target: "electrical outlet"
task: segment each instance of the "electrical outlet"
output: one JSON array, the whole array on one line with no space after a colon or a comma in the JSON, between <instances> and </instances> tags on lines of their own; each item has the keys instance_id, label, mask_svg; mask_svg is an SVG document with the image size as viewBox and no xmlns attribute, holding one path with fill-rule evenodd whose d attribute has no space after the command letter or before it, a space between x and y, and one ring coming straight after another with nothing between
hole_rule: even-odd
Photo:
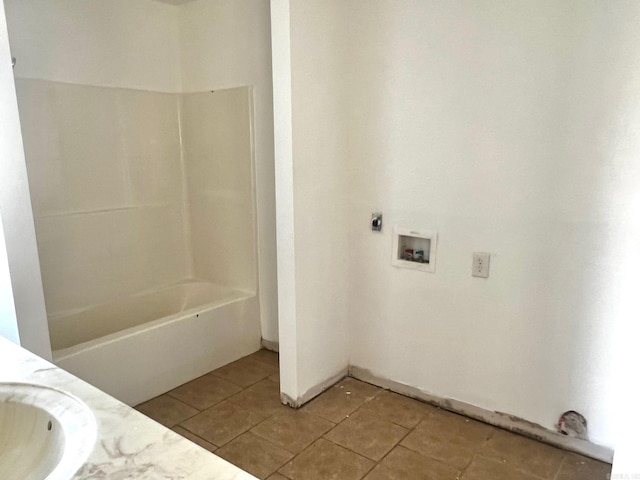
<instances>
[{"instance_id":1,"label":"electrical outlet","mask_svg":"<svg viewBox=\"0 0 640 480\"><path fill-rule=\"evenodd\" d=\"M473 252L472 272L472 276L476 277L485 278L489 278L490 255L489 253L485 253Z\"/></svg>"}]
</instances>

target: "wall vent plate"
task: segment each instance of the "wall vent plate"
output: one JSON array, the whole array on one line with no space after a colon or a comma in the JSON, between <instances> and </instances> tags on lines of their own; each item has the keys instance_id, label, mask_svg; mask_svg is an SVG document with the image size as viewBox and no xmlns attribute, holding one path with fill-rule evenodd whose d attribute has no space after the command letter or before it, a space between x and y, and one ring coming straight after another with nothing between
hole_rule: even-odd
<instances>
[{"instance_id":1,"label":"wall vent plate","mask_svg":"<svg viewBox=\"0 0 640 480\"><path fill-rule=\"evenodd\" d=\"M394 237L392 257L392 265L399 268L404 268L433 273L435 272L436 251L437 243L437 234L434 232L415 230L396 226L394 229Z\"/></svg>"}]
</instances>

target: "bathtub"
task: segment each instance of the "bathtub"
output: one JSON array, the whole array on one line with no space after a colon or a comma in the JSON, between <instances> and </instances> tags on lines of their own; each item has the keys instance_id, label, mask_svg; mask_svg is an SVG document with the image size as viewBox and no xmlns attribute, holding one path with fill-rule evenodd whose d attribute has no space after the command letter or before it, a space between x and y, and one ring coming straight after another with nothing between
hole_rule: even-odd
<instances>
[{"instance_id":1,"label":"bathtub","mask_svg":"<svg viewBox=\"0 0 640 480\"><path fill-rule=\"evenodd\" d=\"M48 316L54 363L131 406L140 403L259 349L260 341L259 307L257 295L199 280L189 280L151 291L142 292L105 304Z\"/></svg>"}]
</instances>

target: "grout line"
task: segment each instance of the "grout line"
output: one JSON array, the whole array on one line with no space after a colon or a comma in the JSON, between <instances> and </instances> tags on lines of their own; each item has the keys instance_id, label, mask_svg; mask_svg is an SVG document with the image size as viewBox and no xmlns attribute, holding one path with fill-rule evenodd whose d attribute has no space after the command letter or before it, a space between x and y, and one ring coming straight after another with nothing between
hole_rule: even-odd
<instances>
[{"instance_id":1,"label":"grout line","mask_svg":"<svg viewBox=\"0 0 640 480\"><path fill-rule=\"evenodd\" d=\"M559 476L562 469L562 468L567 460L568 455L566 452L563 454L563 458L559 465L558 469L553 477L553 480L557 480L558 476Z\"/></svg>"},{"instance_id":2,"label":"grout line","mask_svg":"<svg viewBox=\"0 0 640 480\"><path fill-rule=\"evenodd\" d=\"M186 429L187 430L184 426L181 425L182 423L188 421L201 413L203 412L198 410L198 412L193 415L189 416L190 417L185 418L178 423L173 426L181 426L181 427ZM193 408L195 408L194 406ZM173 428L172 426L171 428Z\"/></svg>"},{"instance_id":3,"label":"grout line","mask_svg":"<svg viewBox=\"0 0 640 480\"><path fill-rule=\"evenodd\" d=\"M392 451L401 446L409 450L411 450L406 447L402 446L401 443L406 437L414 431L414 429L409 429L405 435L395 444L392 447L380 460L376 462L376 465L381 464L387 457Z\"/></svg>"},{"instance_id":4,"label":"grout line","mask_svg":"<svg viewBox=\"0 0 640 480\"><path fill-rule=\"evenodd\" d=\"M460 474L458 478L459 480L462 479L470 467L474 460L478 455L477 451L475 452L474 452L470 460L466 466L460 471Z\"/></svg>"},{"instance_id":5,"label":"grout line","mask_svg":"<svg viewBox=\"0 0 640 480\"><path fill-rule=\"evenodd\" d=\"M363 478L381 463L396 447L400 446L400 443L412 432L415 427L411 428L408 428L385 419L383 419L393 424L405 429L406 433L392 447L378 460L372 459L348 447L336 443L325 437L330 433L330 432L357 413L377 396L385 390L378 387L380 389L371 398L366 400L354 410L328 431L320 438L322 438L351 452L359 456L372 461L373 463L372 467L364 473ZM382 419L379 415L370 414L378 419ZM364 409L362 413L367 413Z\"/></svg>"},{"instance_id":6,"label":"grout line","mask_svg":"<svg viewBox=\"0 0 640 480\"><path fill-rule=\"evenodd\" d=\"M183 436L179 433L174 431L173 428L178 427L183 428L181 429L185 430L195 437L211 445L216 449L214 450L218 450L220 447L210 441L205 439L199 435L195 434L195 433L179 424L178 424L171 428L171 430L175 433L181 436L187 440L192 441L192 443L196 443L191 440ZM201 447L207 449L205 450L209 450L204 447Z\"/></svg>"}]
</instances>

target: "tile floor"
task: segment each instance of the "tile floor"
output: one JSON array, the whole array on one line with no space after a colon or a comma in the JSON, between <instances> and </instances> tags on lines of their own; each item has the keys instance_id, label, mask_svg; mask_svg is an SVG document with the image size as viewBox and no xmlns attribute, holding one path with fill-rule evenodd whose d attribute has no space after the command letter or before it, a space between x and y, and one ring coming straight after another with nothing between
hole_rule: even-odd
<instances>
[{"instance_id":1,"label":"tile floor","mask_svg":"<svg viewBox=\"0 0 640 480\"><path fill-rule=\"evenodd\" d=\"M351 378L346 378L300 409L295 411L279 403L278 355L263 349L253 354L221 368L136 407L141 412L261 479L284 480L595 480L608 479L611 466L555 448L434 407Z\"/></svg>"}]
</instances>

